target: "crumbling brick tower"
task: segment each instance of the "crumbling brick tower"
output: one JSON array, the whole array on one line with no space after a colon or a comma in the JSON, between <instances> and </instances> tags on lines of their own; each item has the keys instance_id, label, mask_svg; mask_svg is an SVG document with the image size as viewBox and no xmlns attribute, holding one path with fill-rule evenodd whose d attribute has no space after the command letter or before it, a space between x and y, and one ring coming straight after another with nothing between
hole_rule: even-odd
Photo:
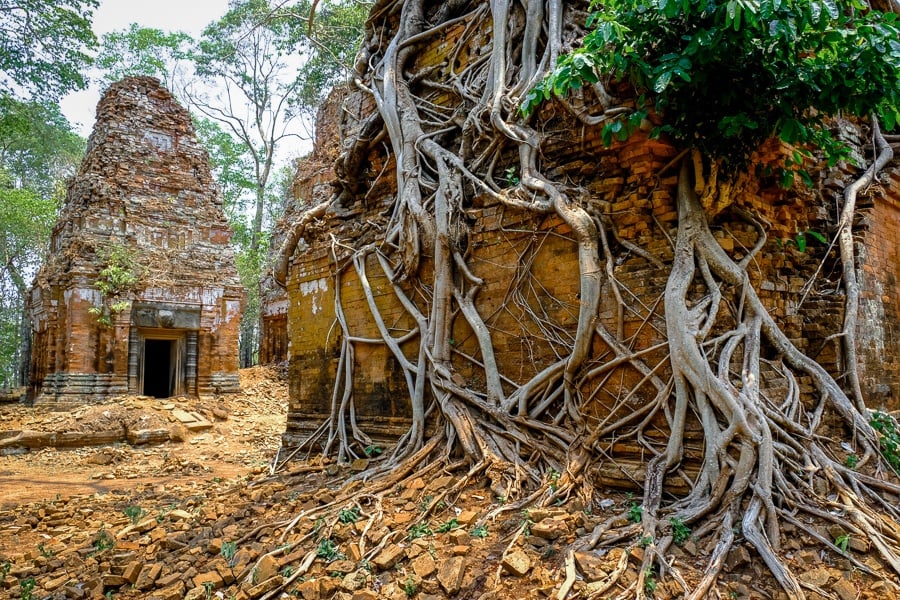
<instances>
[{"instance_id":1,"label":"crumbling brick tower","mask_svg":"<svg viewBox=\"0 0 900 600\"><path fill-rule=\"evenodd\" d=\"M238 391L238 333L244 298L229 242L231 233L222 211L222 198L211 175L207 153L197 142L189 114L155 78L132 77L111 85L98 105L97 118L84 160L68 188L65 203L52 235L50 260L38 271L30 298L33 338L28 399L39 402L84 402L125 393L164 397Z\"/></svg>"}]
</instances>

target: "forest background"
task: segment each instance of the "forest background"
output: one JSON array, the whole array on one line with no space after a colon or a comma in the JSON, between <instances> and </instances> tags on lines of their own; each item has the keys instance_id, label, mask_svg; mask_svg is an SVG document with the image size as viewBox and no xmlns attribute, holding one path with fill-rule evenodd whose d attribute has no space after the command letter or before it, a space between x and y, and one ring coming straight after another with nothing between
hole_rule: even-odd
<instances>
[{"instance_id":1,"label":"forest background","mask_svg":"<svg viewBox=\"0 0 900 600\"><path fill-rule=\"evenodd\" d=\"M346 78L360 42L369 2L327 0L317 3L314 20L311 1L230 0L225 14L209 23L197 37L175 28L167 30L135 24L97 37L91 25L100 0L19 1L0 0L0 265L0 390L24 385L29 328L25 307L30 280L47 254L49 237L66 192L66 181L78 169L87 141L65 115L60 103L68 94L97 85L103 88L128 75L147 75L159 78L192 113L200 141L209 153L213 174L221 188L240 275L249 297L241 327L240 354L242 367L255 364L258 344L261 276L265 270L270 231L290 199L296 151L312 138L312 122L318 107L333 84Z\"/></svg>"}]
</instances>

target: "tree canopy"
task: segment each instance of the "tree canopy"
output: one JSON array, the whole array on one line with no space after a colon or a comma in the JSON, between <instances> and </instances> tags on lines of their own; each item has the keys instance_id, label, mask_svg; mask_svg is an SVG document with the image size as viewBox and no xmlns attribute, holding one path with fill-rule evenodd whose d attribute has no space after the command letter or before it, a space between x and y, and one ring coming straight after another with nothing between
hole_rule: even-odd
<instances>
[{"instance_id":1,"label":"tree canopy","mask_svg":"<svg viewBox=\"0 0 900 600\"><path fill-rule=\"evenodd\" d=\"M91 52L96 46L96 39L91 28L92 11L99 5L98 0L0 0L0 95L30 96L56 100L69 92L87 87L85 71L91 63Z\"/></svg>"},{"instance_id":2,"label":"tree canopy","mask_svg":"<svg viewBox=\"0 0 900 600\"><path fill-rule=\"evenodd\" d=\"M611 0L593 3L582 46L562 58L554 71L526 97L523 107L526 114L546 98L599 82L602 76L628 80L639 91L638 111L625 121L615 120L606 125L607 140L617 134L623 137L653 108L664 121L653 133L666 133L683 146L696 148L708 155L742 166L762 140L775 136L791 144L820 146L832 163L846 154L830 133L824 118L835 114L877 115L888 131L900 120L900 20L896 14L872 10L861 0L726 0Z\"/></svg>"},{"instance_id":3,"label":"tree canopy","mask_svg":"<svg viewBox=\"0 0 900 600\"><path fill-rule=\"evenodd\" d=\"M85 141L73 131L55 103L16 100L8 96L0 96L0 216L0 387L7 387L15 383L22 356L24 304L29 280L45 255L51 229L55 221L58 207L65 192L64 181L74 170L84 150Z\"/></svg>"},{"instance_id":4,"label":"tree canopy","mask_svg":"<svg viewBox=\"0 0 900 600\"><path fill-rule=\"evenodd\" d=\"M132 23L127 30L110 32L102 37L100 51L96 59L96 65L102 72L102 78L108 84L128 76L139 75L154 76L161 80L166 87L173 88L173 80L178 61L185 58L189 45L194 41L188 34L181 32L168 32L155 28L142 27L136 23Z\"/></svg>"}]
</instances>

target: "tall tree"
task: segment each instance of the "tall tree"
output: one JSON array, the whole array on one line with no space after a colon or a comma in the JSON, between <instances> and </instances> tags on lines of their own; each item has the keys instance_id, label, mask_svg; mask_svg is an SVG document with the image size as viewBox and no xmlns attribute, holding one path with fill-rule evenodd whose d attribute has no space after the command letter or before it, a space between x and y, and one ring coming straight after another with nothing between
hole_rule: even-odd
<instances>
[{"instance_id":1,"label":"tall tree","mask_svg":"<svg viewBox=\"0 0 900 600\"><path fill-rule=\"evenodd\" d=\"M219 122L247 147L251 155L256 186L251 225L251 246L258 247L265 211L266 188L273 170L279 145L287 138L299 135L294 99L300 83L296 64L291 64L288 58L292 28L296 27L296 22L275 14L266 0L246 0L232 3L226 15L206 28L193 53L197 73L205 88L195 85L184 90L191 105L205 116Z\"/></svg>"},{"instance_id":2,"label":"tall tree","mask_svg":"<svg viewBox=\"0 0 900 600\"><path fill-rule=\"evenodd\" d=\"M314 38L307 26L307 20L313 5L302 2L292 7L274 6L266 0L240 0L232 3L226 15L206 28L192 55L198 76L198 84L185 88L185 94L191 106L205 117L216 121L232 134L249 153L255 187L253 205L249 207L250 221L245 231L236 224L237 239L246 241L239 262L243 269L256 269L255 273L246 276L250 301L242 323L242 364L248 365L255 350L258 327L258 286L267 244L266 227L270 224L268 203L275 196L270 189L275 172L278 152L288 138L304 136L309 119L332 84L348 71L347 63L358 47L365 11L354 3L325 2L320 10L318 24L312 31L322 39Z\"/></svg>"},{"instance_id":3,"label":"tall tree","mask_svg":"<svg viewBox=\"0 0 900 600\"><path fill-rule=\"evenodd\" d=\"M108 84L132 75L144 75L156 77L168 88L177 94L176 86L179 63L185 59L187 51L193 41L188 34L181 32L166 32L160 29L143 27L133 22L127 30L115 31L105 34L100 41L100 51L95 61L96 66L103 72L102 78Z\"/></svg>"},{"instance_id":4,"label":"tall tree","mask_svg":"<svg viewBox=\"0 0 900 600\"><path fill-rule=\"evenodd\" d=\"M0 0L0 95L31 96L55 100L69 92L86 87L87 81L83 71L91 64L90 51L96 47L96 39L91 28L92 11L100 4L97 0Z\"/></svg>"},{"instance_id":5,"label":"tall tree","mask_svg":"<svg viewBox=\"0 0 900 600\"><path fill-rule=\"evenodd\" d=\"M84 151L85 141L75 134L55 103L26 102L0 97L0 219L0 328L3 332L0 347L0 386L14 385L21 373L19 366L24 358L23 348L28 332L23 331L26 293L29 280L45 256L50 232L65 191L64 179L73 173Z\"/></svg>"}]
</instances>

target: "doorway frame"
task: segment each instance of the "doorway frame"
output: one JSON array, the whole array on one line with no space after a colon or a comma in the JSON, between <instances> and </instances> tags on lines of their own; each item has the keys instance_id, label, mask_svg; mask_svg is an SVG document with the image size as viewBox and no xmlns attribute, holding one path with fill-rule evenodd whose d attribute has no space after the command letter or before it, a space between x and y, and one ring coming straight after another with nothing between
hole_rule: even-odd
<instances>
[{"instance_id":1,"label":"doorway frame","mask_svg":"<svg viewBox=\"0 0 900 600\"><path fill-rule=\"evenodd\" d=\"M174 370L175 375L170 398L195 393L196 387L196 368L190 368L189 347L191 341L196 345L196 332L191 330L179 329L132 327L129 336L129 392L138 395L144 395L146 340L160 340L173 342L171 352L175 364L169 367Z\"/></svg>"}]
</instances>

